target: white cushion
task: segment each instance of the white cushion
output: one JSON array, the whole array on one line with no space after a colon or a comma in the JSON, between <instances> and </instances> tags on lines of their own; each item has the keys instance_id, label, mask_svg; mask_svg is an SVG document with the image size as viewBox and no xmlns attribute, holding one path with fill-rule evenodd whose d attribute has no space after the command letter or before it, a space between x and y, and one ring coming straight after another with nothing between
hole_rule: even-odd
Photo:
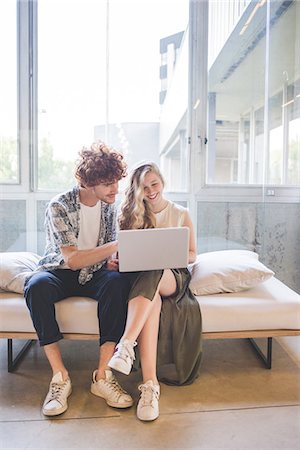
<instances>
[{"instance_id":1,"label":"white cushion","mask_svg":"<svg viewBox=\"0 0 300 450\"><path fill-rule=\"evenodd\" d=\"M260 262L256 253L246 250L225 250L206 253L198 255L196 262L189 266L192 276L190 286L191 291L196 295L205 295L221 293L229 293L243 291L265 281L273 276L275 273Z\"/></svg>"},{"instance_id":2,"label":"white cushion","mask_svg":"<svg viewBox=\"0 0 300 450\"><path fill-rule=\"evenodd\" d=\"M34 253L30 252L7 252L3 253L0 253L0 288L4 290L23 294L24 283L26 278L35 270L40 259L40 256Z\"/></svg>"}]
</instances>

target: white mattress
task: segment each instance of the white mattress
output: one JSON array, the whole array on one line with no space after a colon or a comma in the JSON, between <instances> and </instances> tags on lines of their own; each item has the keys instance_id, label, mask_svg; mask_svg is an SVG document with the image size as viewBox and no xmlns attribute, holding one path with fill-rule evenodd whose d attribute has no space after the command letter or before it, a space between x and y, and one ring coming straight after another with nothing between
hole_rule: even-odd
<instances>
[{"instance_id":1,"label":"white mattress","mask_svg":"<svg viewBox=\"0 0 300 450\"><path fill-rule=\"evenodd\" d=\"M237 293L211 295L201 296L197 297L201 307L203 322L203 332L228 331L262 330L267 329L300 329L300 295L288 287L277 279L273 277L254 288Z\"/></svg>"},{"instance_id":2,"label":"white mattress","mask_svg":"<svg viewBox=\"0 0 300 450\"><path fill-rule=\"evenodd\" d=\"M300 329L300 296L275 278L272 278L252 289L238 293L201 296L197 297L201 307L204 332L257 330L274 329ZM56 314L62 333L79 333L98 334L97 302L88 298L72 297L56 304ZM29 313L24 299L21 295L12 293L0 293L0 332L30 332L34 331Z\"/></svg>"}]
</instances>

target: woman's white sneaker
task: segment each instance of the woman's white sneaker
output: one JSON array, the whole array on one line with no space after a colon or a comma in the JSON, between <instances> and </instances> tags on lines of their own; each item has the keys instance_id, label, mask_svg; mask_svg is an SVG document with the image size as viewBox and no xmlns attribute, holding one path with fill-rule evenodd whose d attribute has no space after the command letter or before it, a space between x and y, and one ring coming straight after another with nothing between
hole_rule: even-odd
<instances>
[{"instance_id":1,"label":"woman's white sneaker","mask_svg":"<svg viewBox=\"0 0 300 450\"><path fill-rule=\"evenodd\" d=\"M91 393L95 395L104 399L109 406L119 408L127 408L133 405L133 400L131 396L120 386L117 380L113 374L111 370L105 370L105 379L101 379L96 382L97 370L93 372L91 387Z\"/></svg>"},{"instance_id":2,"label":"woman's white sneaker","mask_svg":"<svg viewBox=\"0 0 300 450\"><path fill-rule=\"evenodd\" d=\"M129 374L132 368L133 362L135 359L135 355L134 348L138 343L127 340L123 341L118 343L115 349L114 354L108 363L108 366L113 369L126 375Z\"/></svg>"},{"instance_id":3,"label":"woman's white sneaker","mask_svg":"<svg viewBox=\"0 0 300 450\"><path fill-rule=\"evenodd\" d=\"M50 383L49 390L47 395L43 404L42 411L44 415L49 416L55 416L61 414L66 411L68 407L67 398L71 394L72 390L70 378L63 380L62 373L58 371L53 377Z\"/></svg>"},{"instance_id":4,"label":"woman's white sneaker","mask_svg":"<svg viewBox=\"0 0 300 450\"><path fill-rule=\"evenodd\" d=\"M139 400L137 408L137 416L139 420L146 421L151 421L157 419L159 415L159 408L160 386L155 384L154 384L152 380L148 380L145 384L141 384L138 388L141 392L140 400Z\"/></svg>"}]
</instances>

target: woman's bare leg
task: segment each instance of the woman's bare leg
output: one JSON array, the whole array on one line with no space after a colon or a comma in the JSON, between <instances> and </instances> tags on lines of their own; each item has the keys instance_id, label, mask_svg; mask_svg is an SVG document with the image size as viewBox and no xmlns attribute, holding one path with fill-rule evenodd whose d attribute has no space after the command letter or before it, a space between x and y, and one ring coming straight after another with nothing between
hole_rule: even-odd
<instances>
[{"instance_id":1,"label":"woman's bare leg","mask_svg":"<svg viewBox=\"0 0 300 450\"><path fill-rule=\"evenodd\" d=\"M159 294L166 297L170 296L176 292L176 282L175 277L173 273L170 269L165 269L162 277L158 286Z\"/></svg>"},{"instance_id":2,"label":"woman's bare leg","mask_svg":"<svg viewBox=\"0 0 300 450\"><path fill-rule=\"evenodd\" d=\"M176 281L174 275L170 269L165 270L159 283L157 291L153 300L152 301L142 296L135 297L129 301L128 305L128 309L126 325L124 333L120 341L126 340L125 339L133 342L136 341L142 330L152 311L153 308L156 307L154 300L157 295L161 296L168 296L173 294L176 290Z\"/></svg>"},{"instance_id":3,"label":"woman's bare leg","mask_svg":"<svg viewBox=\"0 0 300 450\"><path fill-rule=\"evenodd\" d=\"M149 380L152 380L154 384L158 384L157 376L156 372L157 358L157 347L159 326L161 306L162 303L160 295L157 293L152 301L152 306L151 313L146 321L140 334L138 338L139 352L140 354L141 366L143 377L143 383L145 383Z\"/></svg>"},{"instance_id":4,"label":"woman's bare leg","mask_svg":"<svg viewBox=\"0 0 300 450\"><path fill-rule=\"evenodd\" d=\"M156 384L158 384L156 372L157 352L157 346L159 325L161 306L161 295L166 296L172 295L176 290L176 280L171 270L165 270L161 279L156 293L152 301L144 297L140 296L129 301L127 319L125 331L122 337L121 341L126 340L133 342L138 339L141 364L144 382L151 380Z\"/></svg>"},{"instance_id":5,"label":"woman's bare leg","mask_svg":"<svg viewBox=\"0 0 300 450\"><path fill-rule=\"evenodd\" d=\"M156 369L157 357L157 348L160 314L162 303L161 296L169 296L175 293L176 289L176 280L171 270L165 270L158 287L158 290L152 302L152 306L151 313L148 317L142 329L138 339L141 364L144 383L151 379L154 384L158 384Z\"/></svg>"}]
</instances>

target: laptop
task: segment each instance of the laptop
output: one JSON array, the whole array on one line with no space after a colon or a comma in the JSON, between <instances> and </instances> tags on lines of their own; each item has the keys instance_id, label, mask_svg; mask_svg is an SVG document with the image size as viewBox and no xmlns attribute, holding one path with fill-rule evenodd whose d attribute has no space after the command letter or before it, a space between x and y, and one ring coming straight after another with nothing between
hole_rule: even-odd
<instances>
[{"instance_id":1,"label":"laptop","mask_svg":"<svg viewBox=\"0 0 300 450\"><path fill-rule=\"evenodd\" d=\"M120 230L118 234L118 246L119 272L143 271L170 268L184 268L188 266L189 243L189 227L171 227L169 228L139 229L140 230Z\"/></svg>"}]
</instances>

